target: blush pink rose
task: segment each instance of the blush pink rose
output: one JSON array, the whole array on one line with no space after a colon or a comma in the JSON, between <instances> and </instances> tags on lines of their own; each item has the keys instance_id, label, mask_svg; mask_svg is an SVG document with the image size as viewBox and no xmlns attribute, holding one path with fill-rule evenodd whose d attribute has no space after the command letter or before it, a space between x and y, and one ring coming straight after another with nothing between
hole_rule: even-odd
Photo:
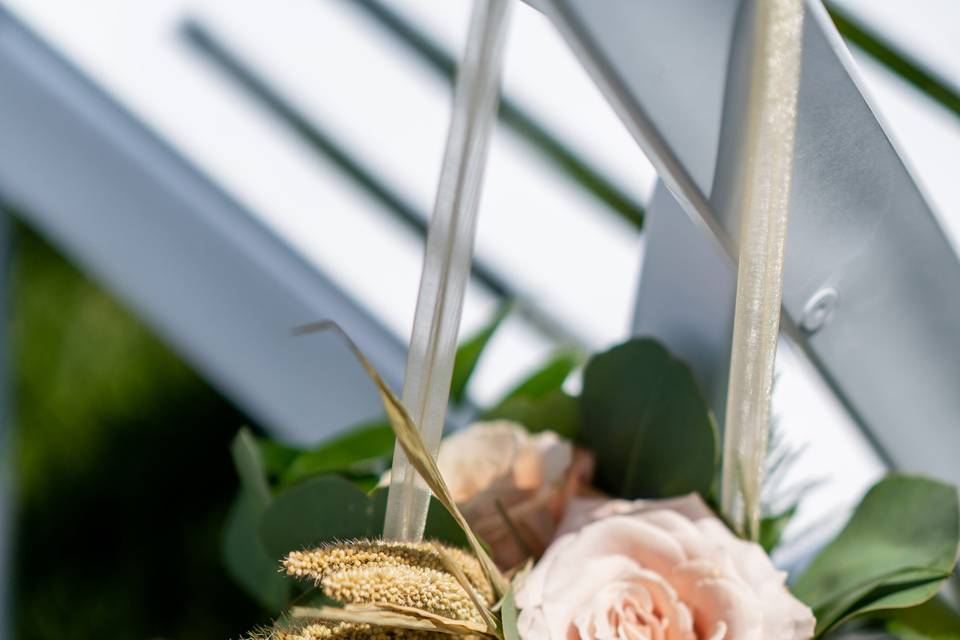
<instances>
[{"instance_id":1,"label":"blush pink rose","mask_svg":"<svg viewBox=\"0 0 960 640\"><path fill-rule=\"evenodd\" d=\"M527 560L528 550L539 556L553 538L568 501L581 487L589 482L592 471L592 456L574 448L570 442L549 431L531 434L521 425L507 420L474 424L442 440L437 462L455 500L473 529L489 545L498 564L506 569ZM516 530L511 531L507 518Z\"/></svg>"},{"instance_id":2,"label":"blush pink rose","mask_svg":"<svg viewBox=\"0 0 960 640\"><path fill-rule=\"evenodd\" d=\"M777 570L760 546L737 538L695 495L673 500L628 502L619 500L579 499L572 501L557 538L520 586L515 599L521 610L517 626L523 640L805 640L813 637L815 622L811 610L790 594L785 585L786 574Z\"/></svg>"}]
</instances>

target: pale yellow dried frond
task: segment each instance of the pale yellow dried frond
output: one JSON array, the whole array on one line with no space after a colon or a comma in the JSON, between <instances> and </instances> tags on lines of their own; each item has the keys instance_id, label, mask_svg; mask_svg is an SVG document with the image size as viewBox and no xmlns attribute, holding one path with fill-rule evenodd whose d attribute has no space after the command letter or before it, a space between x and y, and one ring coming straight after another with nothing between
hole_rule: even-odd
<instances>
[{"instance_id":1,"label":"pale yellow dried frond","mask_svg":"<svg viewBox=\"0 0 960 640\"><path fill-rule=\"evenodd\" d=\"M493 603L493 592L477 559L463 550L433 541L414 543L391 542L380 540L360 540L291 553L282 564L289 575L302 578L312 578L329 596L348 603L388 602L405 606L417 606L413 593L406 590L413 587L413 580L420 580L426 595L421 600L439 603L447 600L456 608L461 599L469 601L469 597L447 568L444 555L461 569L482 600L489 605ZM385 594L393 594L389 600L370 600ZM433 611L445 616L449 608ZM329 593L329 589L336 589L342 597Z\"/></svg>"},{"instance_id":2,"label":"pale yellow dried frond","mask_svg":"<svg viewBox=\"0 0 960 640\"><path fill-rule=\"evenodd\" d=\"M372 625L341 622L332 623L324 622L318 622L295 628L279 629L266 636L264 640L450 640L450 635L442 633L382 627Z\"/></svg>"},{"instance_id":3,"label":"pale yellow dried frond","mask_svg":"<svg viewBox=\"0 0 960 640\"><path fill-rule=\"evenodd\" d=\"M328 573L322 581L322 589L327 596L340 602L354 604L367 604L386 603L422 610L456 620L483 623L483 618L463 588L451 574L435 569L403 565L391 566L374 565L356 567Z\"/></svg>"},{"instance_id":4,"label":"pale yellow dried frond","mask_svg":"<svg viewBox=\"0 0 960 640\"><path fill-rule=\"evenodd\" d=\"M293 607L290 611L293 618L328 622L343 622L372 625L381 627L438 632L465 637L475 638L480 636L497 638L495 623L493 627L476 622L457 620L418 609L380 602L376 604L346 604L341 607L332 606L310 607Z\"/></svg>"}]
</instances>

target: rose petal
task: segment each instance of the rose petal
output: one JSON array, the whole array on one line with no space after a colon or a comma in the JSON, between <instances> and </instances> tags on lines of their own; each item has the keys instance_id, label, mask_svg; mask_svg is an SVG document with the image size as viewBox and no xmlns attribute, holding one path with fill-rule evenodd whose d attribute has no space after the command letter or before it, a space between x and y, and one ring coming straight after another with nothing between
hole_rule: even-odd
<instances>
[{"instance_id":1,"label":"rose petal","mask_svg":"<svg viewBox=\"0 0 960 640\"><path fill-rule=\"evenodd\" d=\"M643 567L661 574L667 574L677 565L686 560L686 556L679 542L662 529L641 519L622 516L615 516L586 526L575 535L577 555L581 562L586 562L596 556L621 555L631 558Z\"/></svg>"},{"instance_id":2,"label":"rose petal","mask_svg":"<svg viewBox=\"0 0 960 640\"><path fill-rule=\"evenodd\" d=\"M692 610L698 634L709 637L716 634L716 630L722 622L727 628L727 634L722 637L732 640L770 640L763 637L763 617L759 609L758 602L747 585L733 576L725 575L706 559L700 559L680 565L668 578L682 596L683 602Z\"/></svg>"},{"instance_id":3,"label":"rose petal","mask_svg":"<svg viewBox=\"0 0 960 640\"><path fill-rule=\"evenodd\" d=\"M527 630L538 635L523 636L524 640L650 640L810 640L816 623L810 610L791 595L784 585L785 575L777 570L759 546L735 537L723 523L708 513L702 500L689 496L672 501L605 501L579 498L571 502L563 523L571 530L554 541L521 590Z\"/></svg>"},{"instance_id":4,"label":"rose petal","mask_svg":"<svg viewBox=\"0 0 960 640\"><path fill-rule=\"evenodd\" d=\"M575 454L573 445L553 432L529 433L521 424L502 420L474 424L447 437L442 441L438 457L438 465L454 498L468 522L489 545L495 560L502 568L512 568L526 560L532 551L538 556L555 536L557 525L570 496L578 492L583 483L588 482L591 468L589 455Z\"/></svg>"},{"instance_id":5,"label":"rose petal","mask_svg":"<svg viewBox=\"0 0 960 640\"><path fill-rule=\"evenodd\" d=\"M637 569L636 563L626 556L611 555L587 563L576 570L568 565L554 564L547 576L546 590L544 600L540 606L546 617L551 639L560 640L567 638L570 626L574 623L575 614L586 606L592 599L599 586L615 581Z\"/></svg>"},{"instance_id":6,"label":"rose petal","mask_svg":"<svg viewBox=\"0 0 960 640\"><path fill-rule=\"evenodd\" d=\"M576 531L592 522L615 515L638 515L653 511L671 511L693 522L703 519L716 519L712 512L699 495L694 493L676 498L661 500L640 500L632 501L602 497L580 497L572 499L568 504L566 513L558 528L557 536Z\"/></svg>"}]
</instances>

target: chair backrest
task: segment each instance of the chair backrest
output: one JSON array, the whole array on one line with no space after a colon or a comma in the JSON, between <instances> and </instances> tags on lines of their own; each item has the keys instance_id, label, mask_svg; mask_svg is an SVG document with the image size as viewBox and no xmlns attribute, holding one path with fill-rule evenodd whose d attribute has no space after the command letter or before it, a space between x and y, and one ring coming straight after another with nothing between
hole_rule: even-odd
<instances>
[{"instance_id":1,"label":"chair backrest","mask_svg":"<svg viewBox=\"0 0 960 640\"><path fill-rule=\"evenodd\" d=\"M807 1L790 223L787 241L782 324L784 332L800 346L890 465L960 481L960 392L960 260L862 90L850 55L820 0ZM730 237L736 237L737 214L729 206L732 162L742 107L737 101L745 76L743 48L748 0L607 0L537 0L531 3L552 19L656 167L666 189L659 189L650 211L647 250L638 302L636 330L657 335L694 363L716 406L723 406L735 277Z\"/></svg>"},{"instance_id":2,"label":"chair backrest","mask_svg":"<svg viewBox=\"0 0 960 640\"><path fill-rule=\"evenodd\" d=\"M333 319L347 328L390 383L399 388L406 347L344 291L295 252L269 228L125 110L5 9L0 8L0 133L0 193L28 221L135 310L137 314L211 382L252 417L287 439L307 441L378 417L382 411L376 391L339 337L330 334L291 338L292 328L321 319Z\"/></svg>"}]
</instances>

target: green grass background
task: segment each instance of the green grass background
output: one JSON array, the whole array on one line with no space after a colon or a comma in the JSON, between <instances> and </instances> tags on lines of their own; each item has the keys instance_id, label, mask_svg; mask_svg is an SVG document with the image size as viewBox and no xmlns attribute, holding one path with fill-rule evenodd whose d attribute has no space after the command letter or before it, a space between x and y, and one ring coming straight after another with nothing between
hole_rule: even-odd
<instances>
[{"instance_id":1,"label":"green grass background","mask_svg":"<svg viewBox=\"0 0 960 640\"><path fill-rule=\"evenodd\" d=\"M11 334L14 399L13 447L15 466L14 630L18 640L130 638L234 639L263 619L262 611L227 578L220 559L220 531L226 510L237 486L228 451L229 440L247 418L200 379L111 296L87 278L35 234L21 225L15 232Z\"/></svg>"}]
</instances>

